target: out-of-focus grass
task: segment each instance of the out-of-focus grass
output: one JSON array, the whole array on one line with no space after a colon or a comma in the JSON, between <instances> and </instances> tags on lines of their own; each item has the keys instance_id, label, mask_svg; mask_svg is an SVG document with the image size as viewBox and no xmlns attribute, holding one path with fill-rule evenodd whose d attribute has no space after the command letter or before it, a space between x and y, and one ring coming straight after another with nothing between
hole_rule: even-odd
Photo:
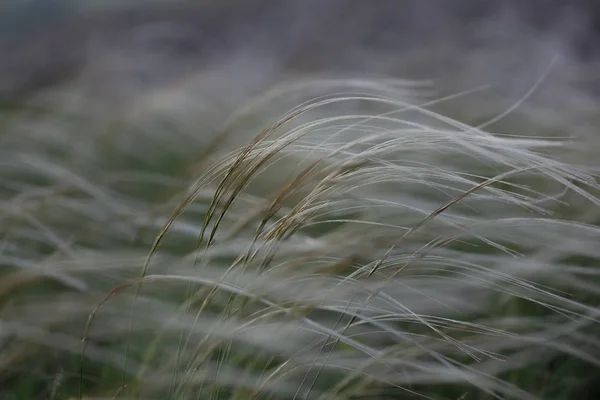
<instances>
[{"instance_id":1,"label":"out-of-focus grass","mask_svg":"<svg viewBox=\"0 0 600 400\"><path fill-rule=\"evenodd\" d=\"M105 398L249 399L256 398L389 399L429 397L437 399L535 398L556 399L595 398L599 359L598 326L598 210L596 170L576 164L571 155L579 153L538 131L534 145L521 138L494 137L471 128L472 120L451 120L426 108L404 110L403 101L419 105L419 90L343 81L307 104L284 115L288 93L244 113L223 129L238 147L215 147L202 126L162 120L141 124L120 118L108 123L50 111L12 107L3 109L0 166L1 221L0 228L0 384L3 398L36 399ZM535 130L535 117L527 128L510 126L516 132Z\"/></svg>"}]
</instances>

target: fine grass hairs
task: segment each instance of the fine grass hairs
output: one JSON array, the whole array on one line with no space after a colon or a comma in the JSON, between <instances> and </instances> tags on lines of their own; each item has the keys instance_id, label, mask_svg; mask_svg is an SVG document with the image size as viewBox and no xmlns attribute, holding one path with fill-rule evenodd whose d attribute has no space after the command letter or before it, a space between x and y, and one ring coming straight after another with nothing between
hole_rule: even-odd
<instances>
[{"instance_id":1,"label":"fine grass hairs","mask_svg":"<svg viewBox=\"0 0 600 400\"><path fill-rule=\"evenodd\" d=\"M278 87L234 114L211 143L199 124L178 125L178 121L119 120L97 126L57 112L25 110L2 116L6 133L1 140L0 361L2 398L169 399L386 399L583 398L582 389L595 378L599 365L600 228L597 169L563 159L578 140L490 133L486 123L466 124L434 110L457 96L425 101L427 88L412 82L375 79L302 81Z\"/></svg>"}]
</instances>

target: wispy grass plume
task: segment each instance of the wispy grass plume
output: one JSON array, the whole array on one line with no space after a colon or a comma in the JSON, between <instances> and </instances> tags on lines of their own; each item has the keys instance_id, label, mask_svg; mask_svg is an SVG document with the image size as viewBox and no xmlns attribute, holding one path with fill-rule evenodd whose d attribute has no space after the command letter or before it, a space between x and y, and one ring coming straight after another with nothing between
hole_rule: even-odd
<instances>
[{"instance_id":1,"label":"wispy grass plume","mask_svg":"<svg viewBox=\"0 0 600 400\"><path fill-rule=\"evenodd\" d=\"M58 113L27 109L2 116L5 133L0 138L0 267L0 377L5 395L19 398L210 399L519 398L578 398L593 370L600 370L599 314L600 282L598 170L594 164L572 161L587 137L503 134L491 131L493 124L462 122L438 111L462 94L432 99L429 84L386 79L295 80L276 88L232 114L212 141L169 120L150 129L124 117L102 125ZM472 90L485 93L489 86Z\"/></svg>"}]
</instances>

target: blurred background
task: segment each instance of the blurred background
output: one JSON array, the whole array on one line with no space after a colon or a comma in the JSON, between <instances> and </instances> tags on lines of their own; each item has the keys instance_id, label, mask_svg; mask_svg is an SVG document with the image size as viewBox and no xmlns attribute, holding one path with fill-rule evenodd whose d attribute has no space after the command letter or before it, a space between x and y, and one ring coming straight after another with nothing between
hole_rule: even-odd
<instances>
[{"instance_id":1,"label":"blurred background","mask_svg":"<svg viewBox=\"0 0 600 400\"><path fill-rule=\"evenodd\" d=\"M522 102L513 116L534 115L547 128L567 128L574 134L589 135L589 120L596 114L600 77L598 63L600 52L599 3L592 0L515 0L493 1L461 0L255 0L189 1L5 0L0 17L0 97L4 103L50 104L70 113L92 114L100 120L116 115L145 119L158 113L181 119L202 116L204 131L197 134L207 136L237 107L280 82L301 77L383 76L404 79L429 79L438 96L459 93L492 83L493 87L453 101L450 107L475 123ZM527 92L527 102L520 101Z\"/></svg>"},{"instance_id":2,"label":"blurred background","mask_svg":"<svg viewBox=\"0 0 600 400\"><path fill-rule=\"evenodd\" d=\"M555 80L592 89L589 81L597 81L596 64L600 47L598 40L600 15L598 3L592 0L530 0L526 1L426 0L415 1L399 0L306 0L142 1L6 0L0 15L1 49L3 56L0 61L0 93L4 99L21 99L76 80L88 87L87 96L124 99L205 75L225 78L218 92L242 92L271 84L282 77L297 74L353 73L394 75L399 77L436 79L441 84L460 87L499 80L510 87L530 84L554 56L561 58L554 68Z\"/></svg>"}]
</instances>

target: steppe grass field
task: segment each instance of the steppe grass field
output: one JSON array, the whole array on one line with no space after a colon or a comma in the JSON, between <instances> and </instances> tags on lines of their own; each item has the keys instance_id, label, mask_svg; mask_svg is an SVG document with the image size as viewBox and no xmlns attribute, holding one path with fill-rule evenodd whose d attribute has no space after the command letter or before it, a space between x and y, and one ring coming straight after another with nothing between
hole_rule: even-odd
<instances>
[{"instance_id":1,"label":"steppe grass field","mask_svg":"<svg viewBox=\"0 0 600 400\"><path fill-rule=\"evenodd\" d=\"M440 91L434 82L368 75L296 75L264 87L234 107L219 103L213 112L196 110L193 100L180 109L177 96L188 96L193 86L186 81L127 103L100 107L70 86L57 87L26 100L3 102L0 114L0 399L157 399L295 399L463 399L596 399L600 394L600 209L597 100L587 100L587 107L563 108L533 101L536 95L576 102L575 90L543 91L557 62L552 58L507 103L496 102L504 82Z\"/></svg>"}]
</instances>

